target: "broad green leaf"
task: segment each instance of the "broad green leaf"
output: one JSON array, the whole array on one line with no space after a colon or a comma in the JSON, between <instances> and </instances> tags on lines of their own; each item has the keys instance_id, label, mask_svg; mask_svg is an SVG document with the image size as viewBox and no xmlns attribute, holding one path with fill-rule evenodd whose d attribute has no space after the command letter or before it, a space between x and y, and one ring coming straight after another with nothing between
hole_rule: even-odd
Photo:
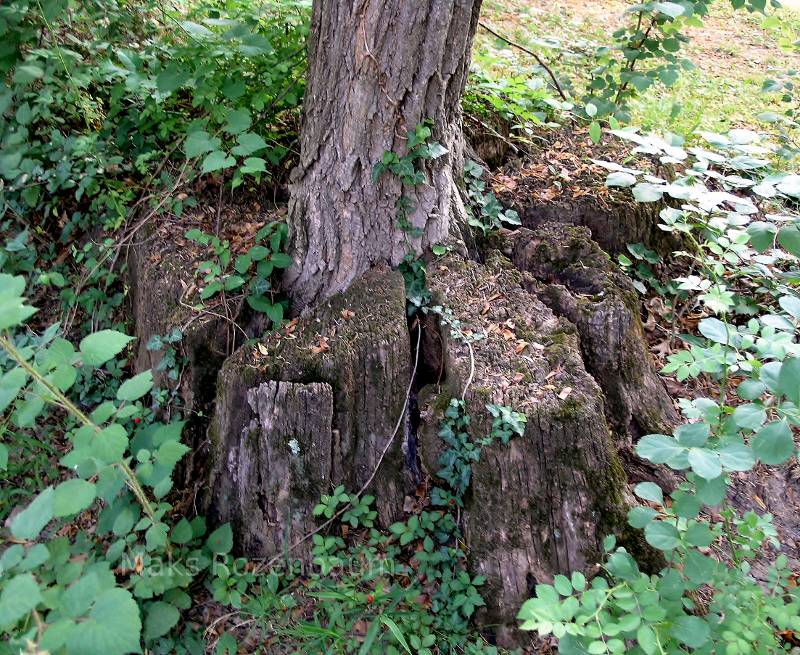
<instances>
[{"instance_id":1,"label":"broad green leaf","mask_svg":"<svg viewBox=\"0 0 800 655\"><path fill-rule=\"evenodd\" d=\"M141 621L138 606L129 591L119 588L104 591L97 599L87 618L77 624L68 641L68 652L83 655L123 655L140 652Z\"/></svg>"},{"instance_id":2,"label":"broad green leaf","mask_svg":"<svg viewBox=\"0 0 800 655\"><path fill-rule=\"evenodd\" d=\"M724 447L720 451L720 460L724 469L731 471L747 471L753 468L755 464L755 457L751 448L743 443L735 443Z\"/></svg>"},{"instance_id":3,"label":"broad green leaf","mask_svg":"<svg viewBox=\"0 0 800 655\"><path fill-rule=\"evenodd\" d=\"M93 502L96 496L95 484L84 480L75 478L64 482L60 484L55 488L53 500L53 512L55 517L64 517L79 513L90 506Z\"/></svg>"},{"instance_id":4,"label":"broad green leaf","mask_svg":"<svg viewBox=\"0 0 800 655\"><path fill-rule=\"evenodd\" d=\"M622 188L633 186L637 180L636 176L630 173L622 171L617 171L609 174L606 179L605 184L608 187L624 187Z\"/></svg>"},{"instance_id":5,"label":"broad green leaf","mask_svg":"<svg viewBox=\"0 0 800 655\"><path fill-rule=\"evenodd\" d=\"M783 248L796 257L800 257L800 229L795 225L788 225L781 228L778 234L778 241Z\"/></svg>"},{"instance_id":6,"label":"broad green leaf","mask_svg":"<svg viewBox=\"0 0 800 655\"><path fill-rule=\"evenodd\" d=\"M704 645L708 641L710 634L710 629L708 624L702 619L696 616L685 615L678 618L672 626L670 632L673 637L690 648L698 648Z\"/></svg>"},{"instance_id":7,"label":"broad green leaf","mask_svg":"<svg viewBox=\"0 0 800 655\"><path fill-rule=\"evenodd\" d=\"M778 465L787 461L794 454L794 443L791 429L785 420L770 422L756 434L751 441L751 445L756 456L763 464Z\"/></svg>"},{"instance_id":8,"label":"broad green leaf","mask_svg":"<svg viewBox=\"0 0 800 655\"><path fill-rule=\"evenodd\" d=\"M760 428L767 419L767 413L761 405L755 404L745 404L737 407L733 414L733 420L739 428L749 429L754 431Z\"/></svg>"},{"instance_id":9,"label":"broad green leaf","mask_svg":"<svg viewBox=\"0 0 800 655\"><path fill-rule=\"evenodd\" d=\"M235 165L236 161L234 157L227 155L224 151L216 150L208 154L204 159L202 163L201 170L202 174L213 172L231 167Z\"/></svg>"},{"instance_id":10,"label":"broad green leaf","mask_svg":"<svg viewBox=\"0 0 800 655\"><path fill-rule=\"evenodd\" d=\"M779 392L796 405L800 405L800 358L792 357L783 361L778 379L778 386Z\"/></svg>"},{"instance_id":11,"label":"broad green leaf","mask_svg":"<svg viewBox=\"0 0 800 655\"><path fill-rule=\"evenodd\" d=\"M117 394L117 400L132 402L137 400L149 392L152 388L154 383L153 380L152 370L147 370L122 383L119 388Z\"/></svg>"},{"instance_id":12,"label":"broad green leaf","mask_svg":"<svg viewBox=\"0 0 800 655\"><path fill-rule=\"evenodd\" d=\"M638 183L633 189L633 195L636 202L643 203L647 203L660 201L666 189L666 187L662 185L657 185L649 183Z\"/></svg>"},{"instance_id":13,"label":"broad green leaf","mask_svg":"<svg viewBox=\"0 0 800 655\"><path fill-rule=\"evenodd\" d=\"M219 138L213 137L204 131L196 131L188 135L184 144L184 152L188 160L218 149L221 143Z\"/></svg>"},{"instance_id":14,"label":"broad green leaf","mask_svg":"<svg viewBox=\"0 0 800 655\"><path fill-rule=\"evenodd\" d=\"M680 445L690 447L699 447L704 445L707 441L710 434L710 427L708 423L704 422L699 422L681 425L675 431L675 437Z\"/></svg>"},{"instance_id":15,"label":"broad green leaf","mask_svg":"<svg viewBox=\"0 0 800 655\"><path fill-rule=\"evenodd\" d=\"M89 335L82 340L79 347L84 363L91 366L100 366L120 353L134 338L114 330L102 330Z\"/></svg>"},{"instance_id":16,"label":"broad green leaf","mask_svg":"<svg viewBox=\"0 0 800 655\"><path fill-rule=\"evenodd\" d=\"M214 553L219 554L227 554L232 550L233 544L233 539L232 530L230 524L226 523L213 532L208 538L207 543L208 548Z\"/></svg>"},{"instance_id":17,"label":"broad green leaf","mask_svg":"<svg viewBox=\"0 0 800 655\"><path fill-rule=\"evenodd\" d=\"M751 238L751 243L756 251L761 253L773 247L778 230L776 226L772 223L757 221L752 223L747 227L747 231Z\"/></svg>"},{"instance_id":18,"label":"broad green leaf","mask_svg":"<svg viewBox=\"0 0 800 655\"><path fill-rule=\"evenodd\" d=\"M180 619L180 613L178 609L169 603L160 601L150 604L147 608L147 614L144 625L144 640L151 641L165 635L177 624Z\"/></svg>"},{"instance_id":19,"label":"broad green leaf","mask_svg":"<svg viewBox=\"0 0 800 655\"><path fill-rule=\"evenodd\" d=\"M648 543L659 550L668 551L675 549L680 543L680 538L677 529L672 525L664 521L652 521L645 529L645 538Z\"/></svg>"},{"instance_id":20,"label":"broad green leaf","mask_svg":"<svg viewBox=\"0 0 800 655\"><path fill-rule=\"evenodd\" d=\"M227 120L224 130L230 134L234 135L243 132L249 128L252 122L249 111L243 107L229 112L225 115Z\"/></svg>"},{"instance_id":21,"label":"broad green leaf","mask_svg":"<svg viewBox=\"0 0 800 655\"><path fill-rule=\"evenodd\" d=\"M33 576L29 572L15 576L5 586L0 597L0 629L9 629L36 607L42 599L40 589Z\"/></svg>"},{"instance_id":22,"label":"broad green leaf","mask_svg":"<svg viewBox=\"0 0 800 655\"><path fill-rule=\"evenodd\" d=\"M589 129L589 135L592 141L596 144L600 143L602 136L602 129L600 123L595 121L590 124Z\"/></svg>"},{"instance_id":23,"label":"broad green leaf","mask_svg":"<svg viewBox=\"0 0 800 655\"><path fill-rule=\"evenodd\" d=\"M259 135L251 132L245 132L237 136L237 145L232 150L232 154L243 157L247 157L267 147L267 145L263 138Z\"/></svg>"},{"instance_id":24,"label":"broad green leaf","mask_svg":"<svg viewBox=\"0 0 800 655\"><path fill-rule=\"evenodd\" d=\"M36 539L41 531L53 517L54 513L53 503L54 491L52 487L47 487L21 512L12 519L11 526L11 531L14 537L21 540L32 541Z\"/></svg>"},{"instance_id":25,"label":"broad green leaf","mask_svg":"<svg viewBox=\"0 0 800 655\"><path fill-rule=\"evenodd\" d=\"M690 448L688 454L689 463L694 473L707 480L713 480L719 477L722 472L722 468L719 455L717 452L704 448Z\"/></svg>"},{"instance_id":26,"label":"broad green leaf","mask_svg":"<svg viewBox=\"0 0 800 655\"><path fill-rule=\"evenodd\" d=\"M658 434L653 434L641 438L637 444L636 451L638 455L654 463L659 464L665 463L674 457L684 452L685 448L678 444L676 440L669 436Z\"/></svg>"},{"instance_id":27,"label":"broad green leaf","mask_svg":"<svg viewBox=\"0 0 800 655\"><path fill-rule=\"evenodd\" d=\"M657 511L650 507L637 506L630 509L628 513L627 519L630 526L639 529L645 528L657 515Z\"/></svg>"},{"instance_id":28,"label":"broad green leaf","mask_svg":"<svg viewBox=\"0 0 800 655\"><path fill-rule=\"evenodd\" d=\"M765 392L767 388L765 384L756 380L744 380L737 388L737 395L744 400L752 401L760 397Z\"/></svg>"},{"instance_id":29,"label":"broad green leaf","mask_svg":"<svg viewBox=\"0 0 800 655\"><path fill-rule=\"evenodd\" d=\"M730 327L720 320L712 317L700 321L698 328L701 334L712 341L725 345L731 343L731 336L736 334L735 328Z\"/></svg>"},{"instance_id":30,"label":"broad green leaf","mask_svg":"<svg viewBox=\"0 0 800 655\"><path fill-rule=\"evenodd\" d=\"M650 482L643 482L636 485L634 492L637 496L645 500L653 502L663 506L663 493L661 489L657 484Z\"/></svg>"},{"instance_id":31,"label":"broad green leaf","mask_svg":"<svg viewBox=\"0 0 800 655\"><path fill-rule=\"evenodd\" d=\"M178 545L182 545L191 541L193 537L193 531L190 523L183 517L173 528L170 537L171 542Z\"/></svg>"},{"instance_id":32,"label":"broad green leaf","mask_svg":"<svg viewBox=\"0 0 800 655\"><path fill-rule=\"evenodd\" d=\"M1 415L17 396L26 383L28 377L24 369L17 367L0 376L0 413Z\"/></svg>"}]
</instances>

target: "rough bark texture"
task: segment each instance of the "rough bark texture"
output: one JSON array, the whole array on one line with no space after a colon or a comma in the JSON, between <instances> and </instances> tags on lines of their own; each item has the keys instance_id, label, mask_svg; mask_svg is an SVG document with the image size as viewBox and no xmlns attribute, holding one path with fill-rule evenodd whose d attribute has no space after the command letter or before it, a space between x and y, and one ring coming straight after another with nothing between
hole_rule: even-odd
<instances>
[{"instance_id":1,"label":"rough bark texture","mask_svg":"<svg viewBox=\"0 0 800 655\"><path fill-rule=\"evenodd\" d=\"M520 229L512 235L511 259L520 270L530 272L537 282L529 281L524 286L539 297L556 315L563 316L578 328L584 365L602 388L606 402L606 414L611 428L621 441L617 443L628 450L642 435L670 430L679 420L672 401L655 369L639 315L639 299L630 281L592 239L588 229L549 223L534 230Z\"/></svg>"},{"instance_id":2,"label":"rough bark texture","mask_svg":"<svg viewBox=\"0 0 800 655\"><path fill-rule=\"evenodd\" d=\"M371 171L387 150L404 154L406 132L427 118L434 122L434 137L451 152L429 163L427 174L429 182L411 194L416 207L409 221L424 232L412 245L419 251L444 240L449 236L453 216L463 216L463 207L454 180L454 171L460 176L462 142L459 100L464 87L481 0L315 0L312 17L308 80L301 137L301 159L294 173L289 214L294 263L284 278L298 309L340 292L376 262L399 263L407 252L406 235L398 229L395 204L402 192L400 183L389 174L374 182Z\"/></svg>"},{"instance_id":3,"label":"rough bark texture","mask_svg":"<svg viewBox=\"0 0 800 655\"><path fill-rule=\"evenodd\" d=\"M402 276L386 269L372 270L352 284L349 290L316 307L313 312L255 347L244 347L228 360L220 374L215 416L211 432L211 471L206 500L213 522L232 521L240 552L253 557L269 557L281 552L287 544L294 544L312 526L311 511L320 494L341 483L352 493L360 489L375 469L401 415L411 374L411 352L405 316L405 297ZM376 506L381 524L387 525L399 515L407 487L414 483L405 477L403 445L405 433L401 426L375 478Z\"/></svg>"},{"instance_id":4,"label":"rough bark texture","mask_svg":"<svg viewBox=\"0 0 800 655\"><path fill-rule=\"evenodd\" d=\"M551 580L553 573L586 568L598 561L601 537L624 523L623 493L625 479L605 421L602 394L592 377L584 369L574 326L556 316L521 285L526 277L498 252L490 255L485 266L451 257L429 268L429 284L435 298L452 309L463 330L485 337L473 343L475 370L466 398L474 435L489 433L492 421L484 405L489 402L508 405L528 416L524 437L514 437L507 446L499 443L483 449L480 461L473 468L472 486L466 504L464 522L470 560L476 573L487 576L486 609L480 623L500 626L497 639L507 644L523 637L513 631L516 613L537 582ZM420 441L422 462L431 474L437 470L435 459L441 447L436 436L442 409L451 396L459 397L470 379L471 361L469 347L443 324L441 328L446 375L445 389L428 388L420 394L422 414Z\"/></svg>"}]
</instances>

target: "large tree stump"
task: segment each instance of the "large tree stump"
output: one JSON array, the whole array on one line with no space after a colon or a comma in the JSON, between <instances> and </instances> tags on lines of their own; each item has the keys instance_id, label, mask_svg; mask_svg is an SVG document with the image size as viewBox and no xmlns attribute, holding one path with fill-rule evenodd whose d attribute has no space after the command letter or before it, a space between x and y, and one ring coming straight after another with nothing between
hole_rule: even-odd
<instances>
[{"instance_id":1,"label":"large tree stump","mask_svg":"<svg viewBox=\"0 0 800 655\"><path fill-rule=\"evenodd\" d=\"M406 321L403 277L383 267L360 277L344 294L339 294L257 346L245 346L226 362L220 374L215 416L211 430L211 470L206 501L213 522L232 521L239 551L251 557L272 557L298 541L314 526L311 511L321 494L342 483L351 493L359 490L375 470L376 506L381 524L388 525L399 515L408 484L405 469L403 422L379 469L378 465L404 409L411 372L410 344Z\"/></svg>"},{"instance_id":2,"label":"large tree stump","mask_svg":"<svg viewBox=\"0 0 800 655\"><path fill-rule=\"evenodd\" d=\"M538 296L556 315L563 316L578 328L584 364L603 390L606 401L606 414L612 430L621 440L619 445L629 449L642 435L670 430L679 420L672 401L657 373L649 351L639 313L639 298L629 279L609 258L592 239L588 229L549 223L534 230L521 229L510 236L512 259L519 269L531 273L537 281L528 280L522 285Z\"/></svg>"},{"instance_id":3,"label":"large tree stump","mask_svg":"<svg viewBox=\"0 0 800 655\"><path fill-rule=\"evenodd\" d=\"M437 472L435 458L440 449L437 433L441 410L451 396L460 397L471 378L465 399L475 435L489 434L492 420L484 404L501 403L526 414L526 432L505 446L500 443L484 448L480 461L474 465L471 490L466 501L464 520L469 559L475 572L487 576L486 609L480 623L501 625L498 636L502 642L512 641L516 613L537 582L551 580L554 573L588 568L600 560L601 538L624 524L623 490L626 481L605 421L602 392L583 366L575 328L552 312L519 285L525 276L497 252L489 257L485 266L451 257L429 267L429 285L436 300L451 309L462 331L486 336L472 344L472 356L467 342L454 336L444 320L440 328L446 377L444 390L423 390L421 441L422 462L431 473Z\"/></svg>"}]
</instances>

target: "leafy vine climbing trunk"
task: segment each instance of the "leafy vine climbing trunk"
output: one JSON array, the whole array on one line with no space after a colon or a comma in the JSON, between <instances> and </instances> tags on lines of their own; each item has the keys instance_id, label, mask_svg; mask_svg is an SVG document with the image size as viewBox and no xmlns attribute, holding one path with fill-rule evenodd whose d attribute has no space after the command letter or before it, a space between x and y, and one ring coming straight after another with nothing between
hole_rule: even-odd
<instances>
[{"instance_id":1,"label":"leafy vine climbing trunk","mask_svg":"<svg viewBox=\"0 0 800 655\"><path fill-rule=\"evenodd\" d=\"M289 218L294 262L284 279L298 308L314 304L348 287L351 282L377 262L400 263L409 249L420 251L445 239L464 212L453 178L462 165L460 97L466 80L481 0L314 0L309 51L309 70L302 129L300 162L293 174ZM399 181L388 175L373 181L372 170L386 151L403 153L407 132L426 118L434 122L434 137L450 151L446 155L427 163L427 183L409 193L415 207L409 220L422 234L412 239L397 226L395 203L403 192Z\"/></svg>"}]
</instances>

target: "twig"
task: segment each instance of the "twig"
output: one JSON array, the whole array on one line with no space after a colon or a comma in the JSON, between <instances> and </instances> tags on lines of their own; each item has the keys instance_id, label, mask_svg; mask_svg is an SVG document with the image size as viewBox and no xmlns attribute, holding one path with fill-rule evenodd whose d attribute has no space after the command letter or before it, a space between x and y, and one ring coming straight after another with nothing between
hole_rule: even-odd
<instances>
[{"instance_id":1,"label":"twig","mask_svg":"<svg viewBox=\"0 0 800 655\"><path fill-rule=\"evenodd\" d=\"M552 81L554 86L562 100L569 101L556 76L552 70L547 64L538 54L500 34L481 20L479 24L482 28L509 45L518 49L533 57L537 62L548 74Z\"/></svg>"},{"instance_id":2,"label":"twig","mask_svg":"<svg viewBox=\"0 0 800 655\"><path fill-rule=\"evenodd\" d=\"M352 507L352 497L360 498L367 489L374 479L388 451L395 439L403 422L409 403L414 382L418 367L422 339L421 330L421 325L418 321L417 328L417 341L414 365L407 389L403 406L392 434L388 440L370 476L357 493L351 497L351 501L338 511L328 520L312 531L305 535L280 554L275 556L266 562L261 568L269 568L287 554L315 535L324 530L343 514Z\"/></svg>"}]
</instances>

